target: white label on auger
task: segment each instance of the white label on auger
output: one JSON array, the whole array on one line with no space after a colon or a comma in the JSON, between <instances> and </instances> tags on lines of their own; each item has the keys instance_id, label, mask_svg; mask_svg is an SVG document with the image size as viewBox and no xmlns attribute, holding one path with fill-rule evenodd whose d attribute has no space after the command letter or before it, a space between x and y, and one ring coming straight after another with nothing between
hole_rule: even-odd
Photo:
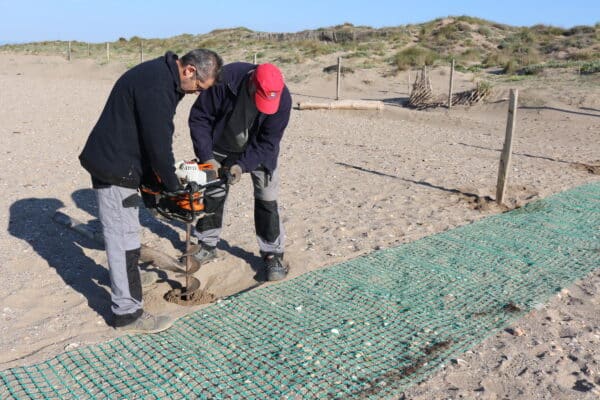
<instances>
[{"instance_id":1,"label":"white label on auger","mask_svg":"<svg viewBox=\"0 0 600 400\"><path fill-rule=\"evenodd\" d=\"M184 185L190 182L194 182L200 185L206 184L207 180L205 172L199 169L198 164L194 161L181 161L175 164L176 171L176 175L179 179L181 184Z\"/></svg>"}]
</instances>

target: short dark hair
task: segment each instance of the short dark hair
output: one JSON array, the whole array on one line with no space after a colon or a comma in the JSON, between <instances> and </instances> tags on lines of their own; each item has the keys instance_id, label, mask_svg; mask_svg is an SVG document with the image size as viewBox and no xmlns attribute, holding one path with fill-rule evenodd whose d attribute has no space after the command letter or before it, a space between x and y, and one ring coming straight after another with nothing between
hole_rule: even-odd
<instances>
[{"instance_id":1,"label":"short dark hair","mask_svg":"<svg viewBox=\"0 0 600 400\"><path fill-rule=\"evenodd\" d=\"M183 66L190 65L194 66L196 69L196 75L199 80L203 82L213 77L217 82L219 79L223 62L222 58L215 52L207 49L195 49L182 56L180 60Z\"/></svg>"}]
</instances>

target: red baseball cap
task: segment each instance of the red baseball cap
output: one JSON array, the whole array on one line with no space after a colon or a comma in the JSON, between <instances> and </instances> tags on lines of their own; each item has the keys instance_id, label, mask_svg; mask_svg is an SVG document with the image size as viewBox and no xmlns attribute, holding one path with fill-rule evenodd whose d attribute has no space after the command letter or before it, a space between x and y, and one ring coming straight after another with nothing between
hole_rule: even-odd
<instances>
[{"instance_id":1,"label":"red baseball cap","mask_svg":"<svg viewBox=\"0 0 600 400\"><path fill-rule=\"evenodd\" d=\"M281 72L275 65L268 63L261 64L256 68L253 79L256 87L255 98L256 107L261 113L268 114L274 114L278 110L281 97L281 93L284 87L284 80Z\"/></svg>"}]
</instances>

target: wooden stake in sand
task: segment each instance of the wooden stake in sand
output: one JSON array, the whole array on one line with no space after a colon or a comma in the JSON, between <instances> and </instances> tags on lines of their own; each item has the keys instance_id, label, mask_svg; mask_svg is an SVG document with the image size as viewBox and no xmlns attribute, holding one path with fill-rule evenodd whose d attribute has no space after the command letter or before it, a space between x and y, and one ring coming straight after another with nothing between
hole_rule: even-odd
<instances>
[{"instance_id":1,"label":"wooden stake in sand","mask_svg":"<svg viewBox=\"0 0 600 400\"><path fill-rule=\"evenodd\" d=\"M337 77L336 94L336 100L339 100L340 98L340 94L341 74L341 67L342 57L338 57Z\"/></svg>"},{"instance_id":2,"label":"wooden stake in sand","mask_svg":"<svg viewBox=\"0 0 600 400\"><path fill-rule=\"evenodd\" d=\"M140 38L140 62L141 64L144 60L143 46L143 42Z\"/></svg>"},{"instance_id":3,"label":"wooden stake in sand","mask_svg":"<svg viewBox=\"0 0 600 400\"><path fill-rule=\"evenodd\" d=\"M453 59L452 58L450 71L449 86L448 104L448 108L449 110L452 106L453 86L453 76L455 65L455 60Z\"/></svg>"},{"instance_id":4,"label":"wooden stake in sand","mask_svg":"<svg viewBox=\"0 0 600 400\"><path fill-rule=\"evenodd\" d=\"M254 53L253 60L253 64L255 64L256 66L257 62L257 53Z\"/></svg>"},{"instance_id":5,"label":"wooden stake in sand","mask_svg":"<svg viewBox=\"0 0 600 400\"><path fill-rule=\"evenodd\" d=\"M67 60L70 61L71 61L71 40L70 42L69 40L68 45Z\"/></svg>"},{"instance_id":6,"label":"wooden stake in sand","mask_svg":"<svg viewBox=\"0 0 600 400\"><path fill-rule=\"evenodd\" d=\"M111 61L110 60L110 46L108 42L106 44L106 50L107 62Z\"/></svg>"},{"instance_id":7,"label":"wooden stake in sand","mask_svg":"<svg viewBox=\"0 0 600 400\"><path fill-rule=\"evenodd\" d=\"M507 181L511 155L512 151L512 140L513 132L515 127L517 107L518 93L518 89L511 89L510 93L508 113L506 131L506 135L503 149L500 160L496 196L497 203L501 205L503 201L505 193L505 189Z\"/></svg>"}]
</instances>

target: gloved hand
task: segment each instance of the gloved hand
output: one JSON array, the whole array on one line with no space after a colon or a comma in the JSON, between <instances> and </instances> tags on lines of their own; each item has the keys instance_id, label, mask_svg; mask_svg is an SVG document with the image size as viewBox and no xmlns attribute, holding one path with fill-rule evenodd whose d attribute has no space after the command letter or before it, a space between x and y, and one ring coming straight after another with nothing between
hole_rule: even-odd
<instances>
[{"instance_id":1,"label":"gloved hand","mask_svg":"<svg viewBox=\"0 0 600 400\"><path fill-rule=\"evenodd\" d=\"M197 182L191 181L193 182L189 182L186 186L186 190L193 192L191 193L195 193L199 192L200 188L200 187Z\"/></svg>"},{"instance_id":2,"label":"gloved hand","mask_svg":"<svg viewBox=\"0 0 600 400\"><path fill-rule=\"evenodd\" d=\"M209 164L213 167L211 168L218 173L221 168L221 163L219 163L215 158L207 160L201 163L205 164Z\"/></svg>"},{"instance_id":3,"label":"gloved hand","mask_svg":"<svg viewBox=\"0 0 600 400\"><path fill-rule=\"evenodd\" d=\"M235 164L230 167L228 175L228 182L226 182L230 185L233 185L240 181L242 173L242 169L241 168L238 164Z\"/></svg>"}]
</instances>

